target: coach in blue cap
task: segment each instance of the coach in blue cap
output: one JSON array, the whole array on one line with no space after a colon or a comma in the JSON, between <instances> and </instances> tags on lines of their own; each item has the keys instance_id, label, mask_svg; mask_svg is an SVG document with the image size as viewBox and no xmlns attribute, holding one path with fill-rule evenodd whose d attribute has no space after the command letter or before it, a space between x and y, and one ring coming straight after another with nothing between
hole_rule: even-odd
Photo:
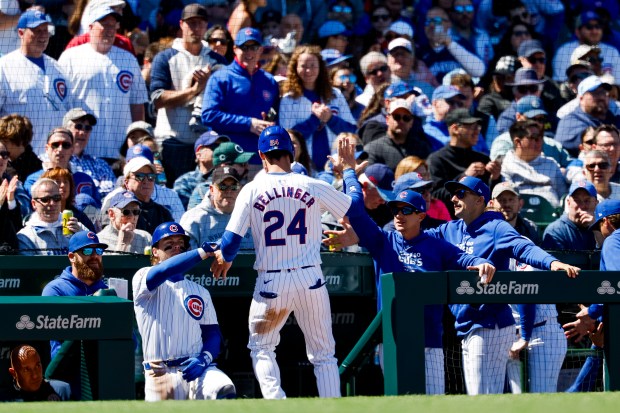
<instances>
[{"instance_id":1,"label":"coach in blue cap","mask_svg":"<svg viewBox=\"0 0 620 413\"><path fill-rule=\"evenodd\" d=\"M595 221L591 228L600 231L604 238L601 254L600 271L620 271L620 260L618 257L620 254L620 200L605 200L596 207L595 214Z\"/></svg>"}]
</instances>

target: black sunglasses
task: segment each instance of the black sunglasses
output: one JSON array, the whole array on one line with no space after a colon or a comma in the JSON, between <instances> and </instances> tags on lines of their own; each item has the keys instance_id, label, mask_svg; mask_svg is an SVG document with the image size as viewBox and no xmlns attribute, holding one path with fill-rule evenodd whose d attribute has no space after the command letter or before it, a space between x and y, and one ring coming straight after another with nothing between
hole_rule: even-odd
<instances>
[{"instance_id":1,"label":"black sunglasses","mask_svg":"<svg viewBox=\"0 0 620 413\"><path fill-rule=\"evenodd\" d=\"M391 16L388 14L376 14L378 15L373 15L371 18L372 22L376 22L375 23L381 20L382 21L386 21L391 20Z\"/></svg>"},{"instance_id":2,"label":"black sunglasses","mask_svg":"<svg viewBox=\"0 0 620 413\"><path fill-rule=\"evenodd\" d=\"M135 216L139 216L141 212L141 209L132 209L134 210L127 209L123 209L122 212L123 216L129 216L132 214Z\"/></svg>"},{"instance_id":3,"label":"black sunglasses","mask_svg":"<svg viewBox=\"0 0 620 413\"><path fill-rule=\"evenodd\" d=\"M211 38L207 40L209 44L220 44L224 45L228 44L228 40L225 38Z\"/></svg>"},{"instance_id":4,"label":"black sunglasses","mask_svg":"<svg viewBox=\"0 0 620 413\"><path fill-rule=\"evenodd\" d=\"M50 143L50 147L53 149L58 149L61 145L62 147L62 149L69 149L72 147L72 143L68 142L64 141L66 142L56 142Z\"/></svg>"},{"instance_id":5,"label":"black sunglasses","mask_svg":"<svg viewBox=\"0 0 620 413\"><path fill-rule=\"evenodd\" d=\"M62 200L61 195L58 194L58 195L47 196L35 198L34 199L42 204L47 204L51 202L49 201L59 202Z\"/></svg>"},{"instance_id":6,"label":"black sunglasses","mask_svg":"<svg viewBox=\"0 0 620 413\"><path fill-rule=\"evenodd\" d=\"M539 90L539 86L537 85L520 85L522 86L517 86L517 89L520 94L524 94L533 93L537 92Z\"/></svg>"},{"instance_id":7,"label":"black sunglasses","mask_svg":"<svg viewBox=\"0 0 620 413\"><path fill-rule=\"evenodd\" d=\"M601 63L605 60L603 59L605 58L601 57L589 56L591 57L586 57L584 60L591 64L596 64Z\"/></svg>"},{"instance_id":8,"label":"black sunglasses","mask_svg":"<svg viewBox=\"0 0 620 413\"><path fill-rule=\"evenodd\" d=\"M245 45L237 46L244 52L250 51L254 52L258 51L260 49L261 45L257 44L254 44L250 45Z\"/></svg>"},{"instance_id":9,"label":"black sunglasses","mask_svg":"<svg viewBox=\"0 0 620 413\"><path fill-rule=\"evenodd\" d=\"M586 169L589 171L594 171L596 167L597 167L602 170L607 170L611 166L610 163L606 162L600 162L598 163L594 163L585 165Z\"/></svg>"},{"instance_id":10,"label":"black sunglasses","mask_svg":"<svg viewBox=\"0 0 620 413\"><path fill-rule=\"evenodd\" d=\"M377 76L380 71L384 73L389 69L389 67L388 65L384 65L380 67L370 71L367 73L370 75Z\"/></svg>"},{"instance_id":11,"label":"black sunglasses","mask_svg":"<svg viewBox=\"0 0 620 413\"><path fill-rule=\"evenodd\" d=\"M0 151L0 158L5 159L5 160L9 158L10 153L7 151Z\"/></svg>"},{"instance_id":12,"label":"black sunglasses","mask_svg":"<svg viewBox=\"0 0 620 413\"><path fill-rule=\"evenodd\" d=\"M540 57L538 58L530 57L526 59L532 64L540 63L541 64L545 64L546 62L546 57Z\"/></svg>"},{"instance_id":13,"label":"black sunglasses","mask_svg":"<svg viewBox=\"0 0 620 413\"><path fill-rule=\"evenodd\" d=\"M391 205L390 210L393 216L397 216L399 212L406 216L411 215L417 212L418 211L414 208L410 206L406 206L400 207L392 206Z\"/></svg>"},{"instance_id":14,"label":"black sunglasses","mask_svg":"<svg viewBox=\"0 0 620 413\"><path fill-rule=\"evenodd\" d=\"M240 186L241 185L235 184L229 185L219 184L218 187L220 191L225 191L229 190L231 191L235 191L239 190Z\"/></svg>"},{"instance_id":15,"label":"black sunglasses","mask_svg":"<svg viewBox=\"0 0 620 413\"><path fill-rule=\"evenodd\" d=\"M602 26L598 24L586 24L582 26L584 27L588 30L593 30L598 29L598 30L602 29Z\"/></svg>"},{"instance_id":16,"label":"black sunglasses","mask_svg":"<svg viewBox=\"0 0 620 413\"><path fill-rule=\"evenodd\" d=\"M91 125L78 123L74 123L75 130L76 129L81 131L82 130L88 132L92 131L93 127Z\"/></svg>"},{"instance_id":17,"label":"black sunglasses","mask_svg":"<svg viewBox=\"0 0 620 413\"><path fill-rule=\"evenodd\" d=\"M405 122L409 122L413 120L413 116L409 115L407 115L391 114L392 117L395 121L400 122L401 120Z\"/></svg>"},{"instance_id":18,"label":"black sunglasses","mask_svg":"<svg viewBox=\"0 0 620 413\"><path fill-rule=\"evenodd\" d=\"M458 189L460 190L456 190L453 194L455 196L459 199L461 200L465 198L468 193L470 193L470 191L463 189Z\"/></svg>"},{"instance_id":19,"label":"black sunglasses","mask_svg":"<svg viewBox=\"0 0 620 413\"><path fill-rule=\"evenodd\" d=\"M133 177L136 181L141 182L145 180L146 179L149 181L154 182L156 178L156 174L152 173L134 173L134 175Z\"/></svg>"},{"instance_id":20,"label":"black sunglasses","mask_svg":"<svg viewBox=\"0 0 620 413\"><path fill-rule=\"evenodd\" d=\"M583 72L572 75L569 79L571 83L576 83L583 80L588 77L592 75L590 72Z\"/></svg>"},{"instance_id":21,"label":"black sunglasses","mask_svg":"<svg viewBox=\"0 0 620 413\"><path fill-rule=\"evenodd\" d=\"M98 248L86 247L88 248L84 248L80 251L83 255L88 256L90 256L94 254L99 256L103 255L104 249L102 248L96 247Z\"/></svg>"}]
</instances>

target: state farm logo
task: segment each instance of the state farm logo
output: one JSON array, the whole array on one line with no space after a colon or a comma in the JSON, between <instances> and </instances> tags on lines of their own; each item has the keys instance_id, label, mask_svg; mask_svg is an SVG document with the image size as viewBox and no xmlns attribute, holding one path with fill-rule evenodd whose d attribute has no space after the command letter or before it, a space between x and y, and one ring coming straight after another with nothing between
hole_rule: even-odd
<instances>
[{"instance_id":1,"label":"state farm logo","mask_svg":"<svg viewBox=\"0 0 620 413\"><path fill-rule=\"evenodd\" d=\"M598 294L603 295L607 294L611 295L616 293L616 292L615 288L611 286L611 282L606 280L601 282L601 286L597 288L597 290Z\"/></svg>"},{"instance_id":2,"label":"state farm logo","mask_svg":"<svg viewBox=\"0 0 620 413\"><path fill-rule=\"evenodd\" d=\"M475 291L468 281L461 281L460 285L456 290L457 294L462 295L467 294L469 295L474 294Z\"/></svg>"},{"instance_id":3,"label":"state farm logo","mask_svg":"<svg viewBox=\"0 0 620 413\"><path fill-rule=\"evenodd\" d=\"M34 322L31 321L29 316L27 315L22 315L19 320L16 324L16 328L19 330L27 329L30 330L34 328L35 326Z\"/></svg>"},{"instance_id":4,"label":"state farm logo","mask_svg":"<svg viewBox=\"0 0 620 413\"><path fill-rule=\"evenodd\" d=\"M470 295L474 294L479 295L537 295L539 290L539 285L537 284L519 283L513 280L506 282L499 281L487 284L483 283L482 281L478 281L474 287L467 281L461 281L460 286L456 288L457 294L462 295L466 294Z\"/></svg>"}]
</instances>

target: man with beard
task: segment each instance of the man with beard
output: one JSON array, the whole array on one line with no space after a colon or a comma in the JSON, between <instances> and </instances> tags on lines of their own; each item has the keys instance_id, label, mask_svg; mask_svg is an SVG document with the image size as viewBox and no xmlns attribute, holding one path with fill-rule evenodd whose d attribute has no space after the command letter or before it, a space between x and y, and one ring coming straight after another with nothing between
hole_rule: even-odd
<instances>
[{"instance_id":1,"label":"man with beard","mask_svg":"<svg viewBox=\"0 0 620 413\"><path fill-rule=\"evenodd\" d=\"M59 276L45 286L41 296L91 296L101 289L107 289L107 285L102 281L103 275L102 255L108 245L99 242L97 235L91 231L82 231L74 234L69 241L69 250L68 257L71 265L65 268ZM76 341L66 348L67 352L56 370L54 377L69 383L71 387L71 392L78 400L82 397L80 359L83 348L86 358L93 398L97 399L98 384L96 366L96 358L89 357L90 353L95 354L97 342L82 342ZM57 340L50 341L52 359L57 354L63 344Z\"/></svg>"},{"instance_id":2,"label":"man with beard","mask_svg":"<svg viewBox=\"0 0 620 413\"><path fill-rule=\"evenodd\" d=\"M540 238L536 224L528 219L522 217L519 213L525 203L520 197L518 192L511 182L501 182L495 186L492 192L492 197L490 205L501 212L508 223L520 234L531 240L536 245L540 245Z\"/></svg>"}]
</instances>

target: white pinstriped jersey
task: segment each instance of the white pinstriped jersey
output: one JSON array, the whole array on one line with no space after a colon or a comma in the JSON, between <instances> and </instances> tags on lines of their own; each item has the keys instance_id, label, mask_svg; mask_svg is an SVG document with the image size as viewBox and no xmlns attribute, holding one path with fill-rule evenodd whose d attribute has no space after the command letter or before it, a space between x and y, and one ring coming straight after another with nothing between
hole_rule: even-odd
<instances>
[{"instance_id":1,"label":"white pinstriped jersey","mask_svg":"<svg viewBox=\"0 0 620 413\"><path fill-rule=\"evenodd\" d=\"M556 304L536 304L536 313L534 321L534 324L537 324L541 322L558 316ZM513 259L510 259L509 270L514 271L541 271L529 265L524 263L520 263ZM515 317L515 321L519 324L519 314L516 309L516 305L510 305L513 310L513 316Z\"/></svg>"},{"instance_id":2,"label":"white pinstriped jersey","mask_svg":"<svg viewBox=\"0 0 620 413\"><path fill-rule=\"evenodd\" d=\"M217 324L217 317L208 291L200 285L186 279L176 282L166 281L153 291L149 291L146 285L146 276L151 267L144 267L137 271L132 280L135 313L140 334L142 338L144 359L148 362L180 358L199 354L202 350L203 343L200 325L206 325Z\"/></svg>"},{"instance_id":3,"label":"white pinstriped jersey","mask_svg":"<svg viewBox=\"0 0 620 413\"><path fill-rule=\"evenodd\" d=\"M250 226L255 245L256 255L254 269L261 271L295 268L311 265L321 265L320 246L322 237L321 214L326 210L339 219L347 212L351 203L351 198L324 182L307 176L293 173L268 173L257 177L243 188L239 194L233 213L226 229L243 237Z\"/></svg>"}]
</instances>

